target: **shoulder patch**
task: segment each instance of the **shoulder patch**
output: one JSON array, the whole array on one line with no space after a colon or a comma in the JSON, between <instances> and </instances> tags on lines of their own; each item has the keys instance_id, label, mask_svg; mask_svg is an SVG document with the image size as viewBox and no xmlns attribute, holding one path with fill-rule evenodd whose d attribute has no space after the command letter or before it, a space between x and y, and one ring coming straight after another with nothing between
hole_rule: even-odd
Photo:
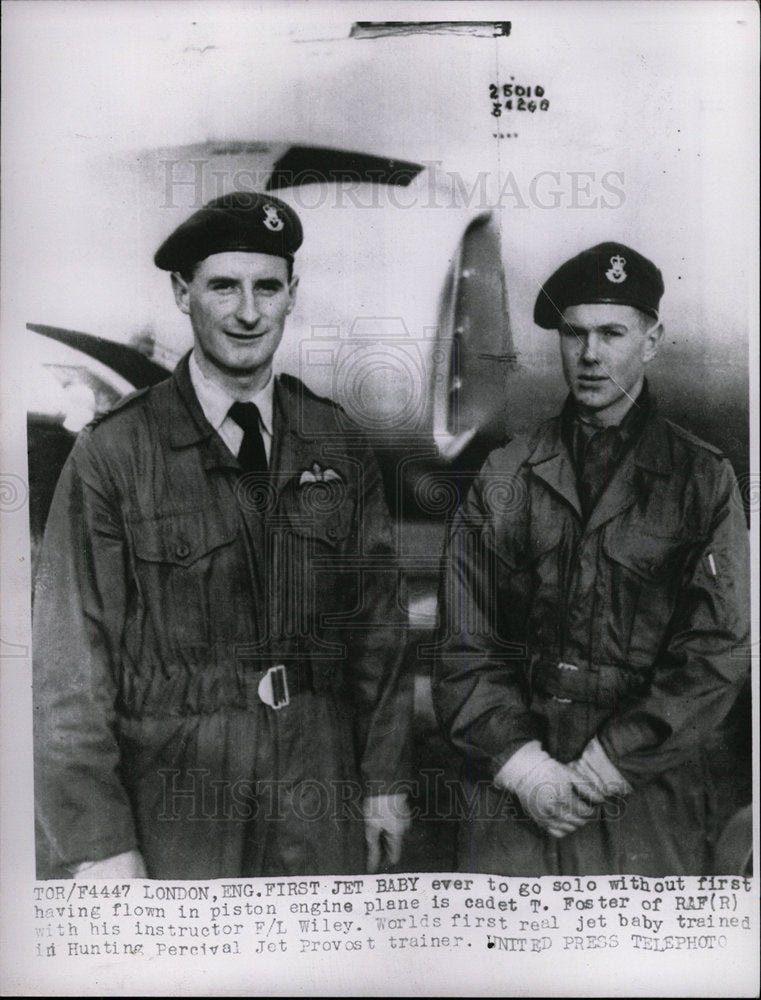
<instances>
[{"instance_id":1,"label":"shoulder patch","mask_svg":"<svg viewBox=\"0 0 761 1000\"><path fill-rule=\"evenodd\" d=\"M117 401L111 409L95 416L91 422L85 426L89 429L93 429L113 415L128 407L138 399L146 395L151 387L148 386L132 391Z\"/></svg>"},{"instance_id":2,"label":"shoulder patch","mask_svg":"<svg viewBox=\"0 0 761 1000\"><path fill-rule=\"evenodd\" d=\"M724 456L724 452L717 447L699 438L685 429L669 420L665 421L673 433L678 437L692 445L708 452L720 458Z\"/></svg>"}]
</instances>

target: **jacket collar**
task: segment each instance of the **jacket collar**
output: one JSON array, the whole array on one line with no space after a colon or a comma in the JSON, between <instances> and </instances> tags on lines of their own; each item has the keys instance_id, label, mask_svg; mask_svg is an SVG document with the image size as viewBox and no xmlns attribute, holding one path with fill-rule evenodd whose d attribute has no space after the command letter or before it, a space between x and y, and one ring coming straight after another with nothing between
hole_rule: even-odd
<instances>
[{"instance_id":1,"label":"jacket collar","mask_svg":"<svg viewBox=\"0 0 761 1000\"><path fill-rule=\"evenodd\" d=\"M205 417L192 385L189 368L190 351L179 362L169 381L168 411L166 415L169 439L172 448L182 448L210 438L216 433Z\"/></svg>"},{"instance_id":2,"label":"jacket collar","mask_svg":"<svg viewBox=\"0 0 761 1000\"><path fill-rule=\"evenodd\" d=\"M202 370L198 363L198 352L193 348L189 358L188 370L195 395L207 420L218 431L229 416L230 407L238 401L255 403L261 424L271 439L272 424L274 377L271 371L266 384L252 395L243 396L233 395L230 391L208 377Z\"/></svg>"},{"instance_id":3,"label":"jacket collar","mask_svg":"<svg viewBox=\"0 0 761 1000\"><path fill-rule=\"evenodd\" d=\"M336 433L336 423L330 406L326 406L309 392L297 379L287 375L279 375L275 378L273 394L273 432L278 430L292 433L305 440L314 440ZM196 443L211 436L213 429L204 414L192 384L189 367L190 351L179 362L168 382L171 390L168 401L171 419L168 429L172 447L182 447Z\"/></svg>"},{"instance_id":4,"label":"jacket collar","mask_svg":"<svg viewBox=\"0 0 761 1000\"><path fill-rule=\"evenodd\" d=\"M316 397L297 379L282 373L275 380L273 416L273 445L271 464L272 470L278 472L280 481L311 467L316 460L321 458L323 451L329 452L331 443L335 443L341 429L336 419L336 411L332 404Z\"/></svg>"},{"instance_id":5,"label":"jacket collar","mask_svg":"<svg viewBox=\"0 0 761 1000\"><path fill-rule=\"evenodd\" d=\"M326 444L334 440L340 429L337 424L334 407L312 395L300 381L288 375L280 375L275 378L273 408L273 441L270 466L273 473L278 473L277 481L282 486L288 477L310 467L319 456L316 441ZM181 359L167 385L166 409L162 408L161 423L166 427L171 447L178 449L206 442L208 447L207 466L222 465L238 467L237 459L231 454L205 417L189 376L189 353Z\"/></svg>"},{"instance_id":6,"label":"jacket collar","mask_svg":"<svg viewBox=\"0 0 761 1000\"><path fill-rule=\"evenodd\" d=\"M336 409L330 401L321 399L312 394L302 382L293 376L284 373L276 376L274 391L273 424L276 430L279 424L281 430L305 441L324 440L335 436L340 429L336 419Z\"/></svg>"},{"instance_id":7,"label":"jacket collar","mask_svg":"<svg viewBox=\"0 0 761 1000\"><path fill-rule=\"evenodd\" d=\"M670 441L666 420L658 413L653 399L651 412L636 443L624 457L587 522L586 531L591 532L637 500L643 477L637 474L637 470L661 476L669 475L673 466ZM561 418L557 417L542 426L527 461L534 474L559 495L582 517L581 506L576 483L576 475L571 456L563 440Z\"/></svg>"},{"instance_id":8,"label":"jacket collar","mask_svg":"<svg viewBox=\"0 0 761 1000\"><path fill-rule=\"evenodd\" d=\"M576 476L570 454L562 439L560 416L543 425L527 462L534 474L570 505L581 518L582 512L576 482Z\"/></svg>"},{"instance_id":9,"label":"jacket collar","mask_svg":"<svg viewBox=\"0 0 761 1000\"><path fill-rule=\"evenodd\" d=\"M669 475L673 467L673 458L671 448L671 442L666 419L658 413L653 402L653 413L646 423L640 437L633 450L633 458L638 467L659 475Z\"/></svg>"}]
</instances>

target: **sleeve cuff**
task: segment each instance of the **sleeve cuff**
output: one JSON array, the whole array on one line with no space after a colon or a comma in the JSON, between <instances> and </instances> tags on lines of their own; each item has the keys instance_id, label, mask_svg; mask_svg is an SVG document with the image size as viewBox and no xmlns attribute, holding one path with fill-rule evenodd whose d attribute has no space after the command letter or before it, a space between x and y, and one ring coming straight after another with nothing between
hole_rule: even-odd
<instances>
[{"instance_id":1,"label":"sleeve cuff","mask_svg":"<svg viewBox=\"0 0 761 1000\"><path fill-rule=\"evenodd\" d=\"M145 867L142 856L137 849L132 849L104 859L80 862L70 868L73 877L98 878L123 878L145 877Z\"/></svg>"},{"instance_id":2,"label":"sleeve cuff","mask_svg":"<svg viewBox=\"0 0 761 1000\"><path fill-rule=\"evenodd\" d=\"M599 780L599 786L608 794L628 794L633 790L628 781L609 759L596 735L588 743L580 759L583 764L590 768Z\"/></svg>"},{"instance_id":3,"label":"sleeve cuff","mask_svg":"<svg viewBox=\"0 0 761 1000\"><path fill-rule=\"evenodd\" d=\"M549 754L543 749L539 740L533 740L520 747L502 766L494 778L494 784L509 791L516 792L527 776L538 767L551 759Z\"/></svg>"},{"instance_id":4,"label":"sleeve cuff","mask_svg":"<svg viewBox=\"0 0 761 1000\"><path fill-rule=\"evenodd\" d=\"M375 794L367 796L364 801L366 813L381 812L388 810L396 812L404 811L407 807L408 797L406 792L401 793L381 794Z\"/></svg>"}]
</instances>

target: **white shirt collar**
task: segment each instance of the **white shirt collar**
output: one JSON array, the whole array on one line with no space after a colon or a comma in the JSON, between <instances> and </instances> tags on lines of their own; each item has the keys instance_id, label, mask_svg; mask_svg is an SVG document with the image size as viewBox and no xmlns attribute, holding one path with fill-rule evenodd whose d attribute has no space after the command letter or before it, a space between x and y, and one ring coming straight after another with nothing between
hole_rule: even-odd
<instances>
[{"instance_id":1,"label":"white shirt collar","mask_svg":"<svg viewBox=\"0 0 761 1000\"><path fill-rule=\"evenodd\" d=\"M272 371L265 386L252 395L235 396L204 374L197 362L195 348L191 353L189 361L189 373L194 390L206 418L214 429L218 431L227 417L231 406L235 401L254 402L257 406L264 431L272 436L274 388L274 378Z\"/></svg>"}]
</instances>

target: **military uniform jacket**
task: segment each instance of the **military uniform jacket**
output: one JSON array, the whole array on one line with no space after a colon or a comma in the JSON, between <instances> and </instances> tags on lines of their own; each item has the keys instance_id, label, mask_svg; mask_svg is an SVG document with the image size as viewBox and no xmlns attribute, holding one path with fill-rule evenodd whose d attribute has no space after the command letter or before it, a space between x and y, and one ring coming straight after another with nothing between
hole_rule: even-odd
<instances>
[{"instance_id":1,"label":"military uniform jacket","mask_svg":"<svg viewBox=\"0 0 761 1000\"><path fill-rule=\"evenodd\" d=\"M730 708L748 668L749 598L748 535L732 466L717 451L653 412L638 440L622 460L585 525L582 518L573 463L561 436L560 417L543 424L533 436L519 438L491 454L454 522L446 545L439 655L434 677L434 700L444 731L470 762L471 772L491 778L521 745L536 738L561 763L577 758L593 735L635 790L628 805L631 824L643 789L696 758ZM638 862L637 856L621 857L621 826L609 836L610 856L586 828L552 847L563 854L587 837L587 847L566 868L611 871ZM563 860L543 861L535 854L531 863L558 871ZM670 822L668 817L651 810L643 824ZM668 801L677 801L694 775ZM678 808L671 818L679 828Z\"/></svg>"},{"instance_id":2,"label":"military uniform jacket","mask_svg":"<svg viewBox=\"0 0 761 1000\"><path fill-rule=\"evenodd\" d=\"M50 862L71 865L140 847L155 877L204 877L261 874L263 847L241 832L246 816L260 823L256 781L284 779L285 814L293 819L293 788L313 780L357 785L361 795L393 791L393 782L406 777L412 687L403 674L405 622L397 597L398 574L379 470L366 442L335 404L311 394L296 378L276 379L270 476L258 479L246 474L204 417L191 386L186 357L168 381L127 398L110 414L81 433L61 477L50 513L37 576L34 615L36 781L39 826ZM302 853L311 828L313 844L340 840L328 806L317 816L313 802L287 848L267 871L351 867L338 848L328 861ZM258 692L263 670L285 663L309 690L279 712L262 703ZM326 794L315 784L312 798Z\"/></svg>"}]
</instances>

